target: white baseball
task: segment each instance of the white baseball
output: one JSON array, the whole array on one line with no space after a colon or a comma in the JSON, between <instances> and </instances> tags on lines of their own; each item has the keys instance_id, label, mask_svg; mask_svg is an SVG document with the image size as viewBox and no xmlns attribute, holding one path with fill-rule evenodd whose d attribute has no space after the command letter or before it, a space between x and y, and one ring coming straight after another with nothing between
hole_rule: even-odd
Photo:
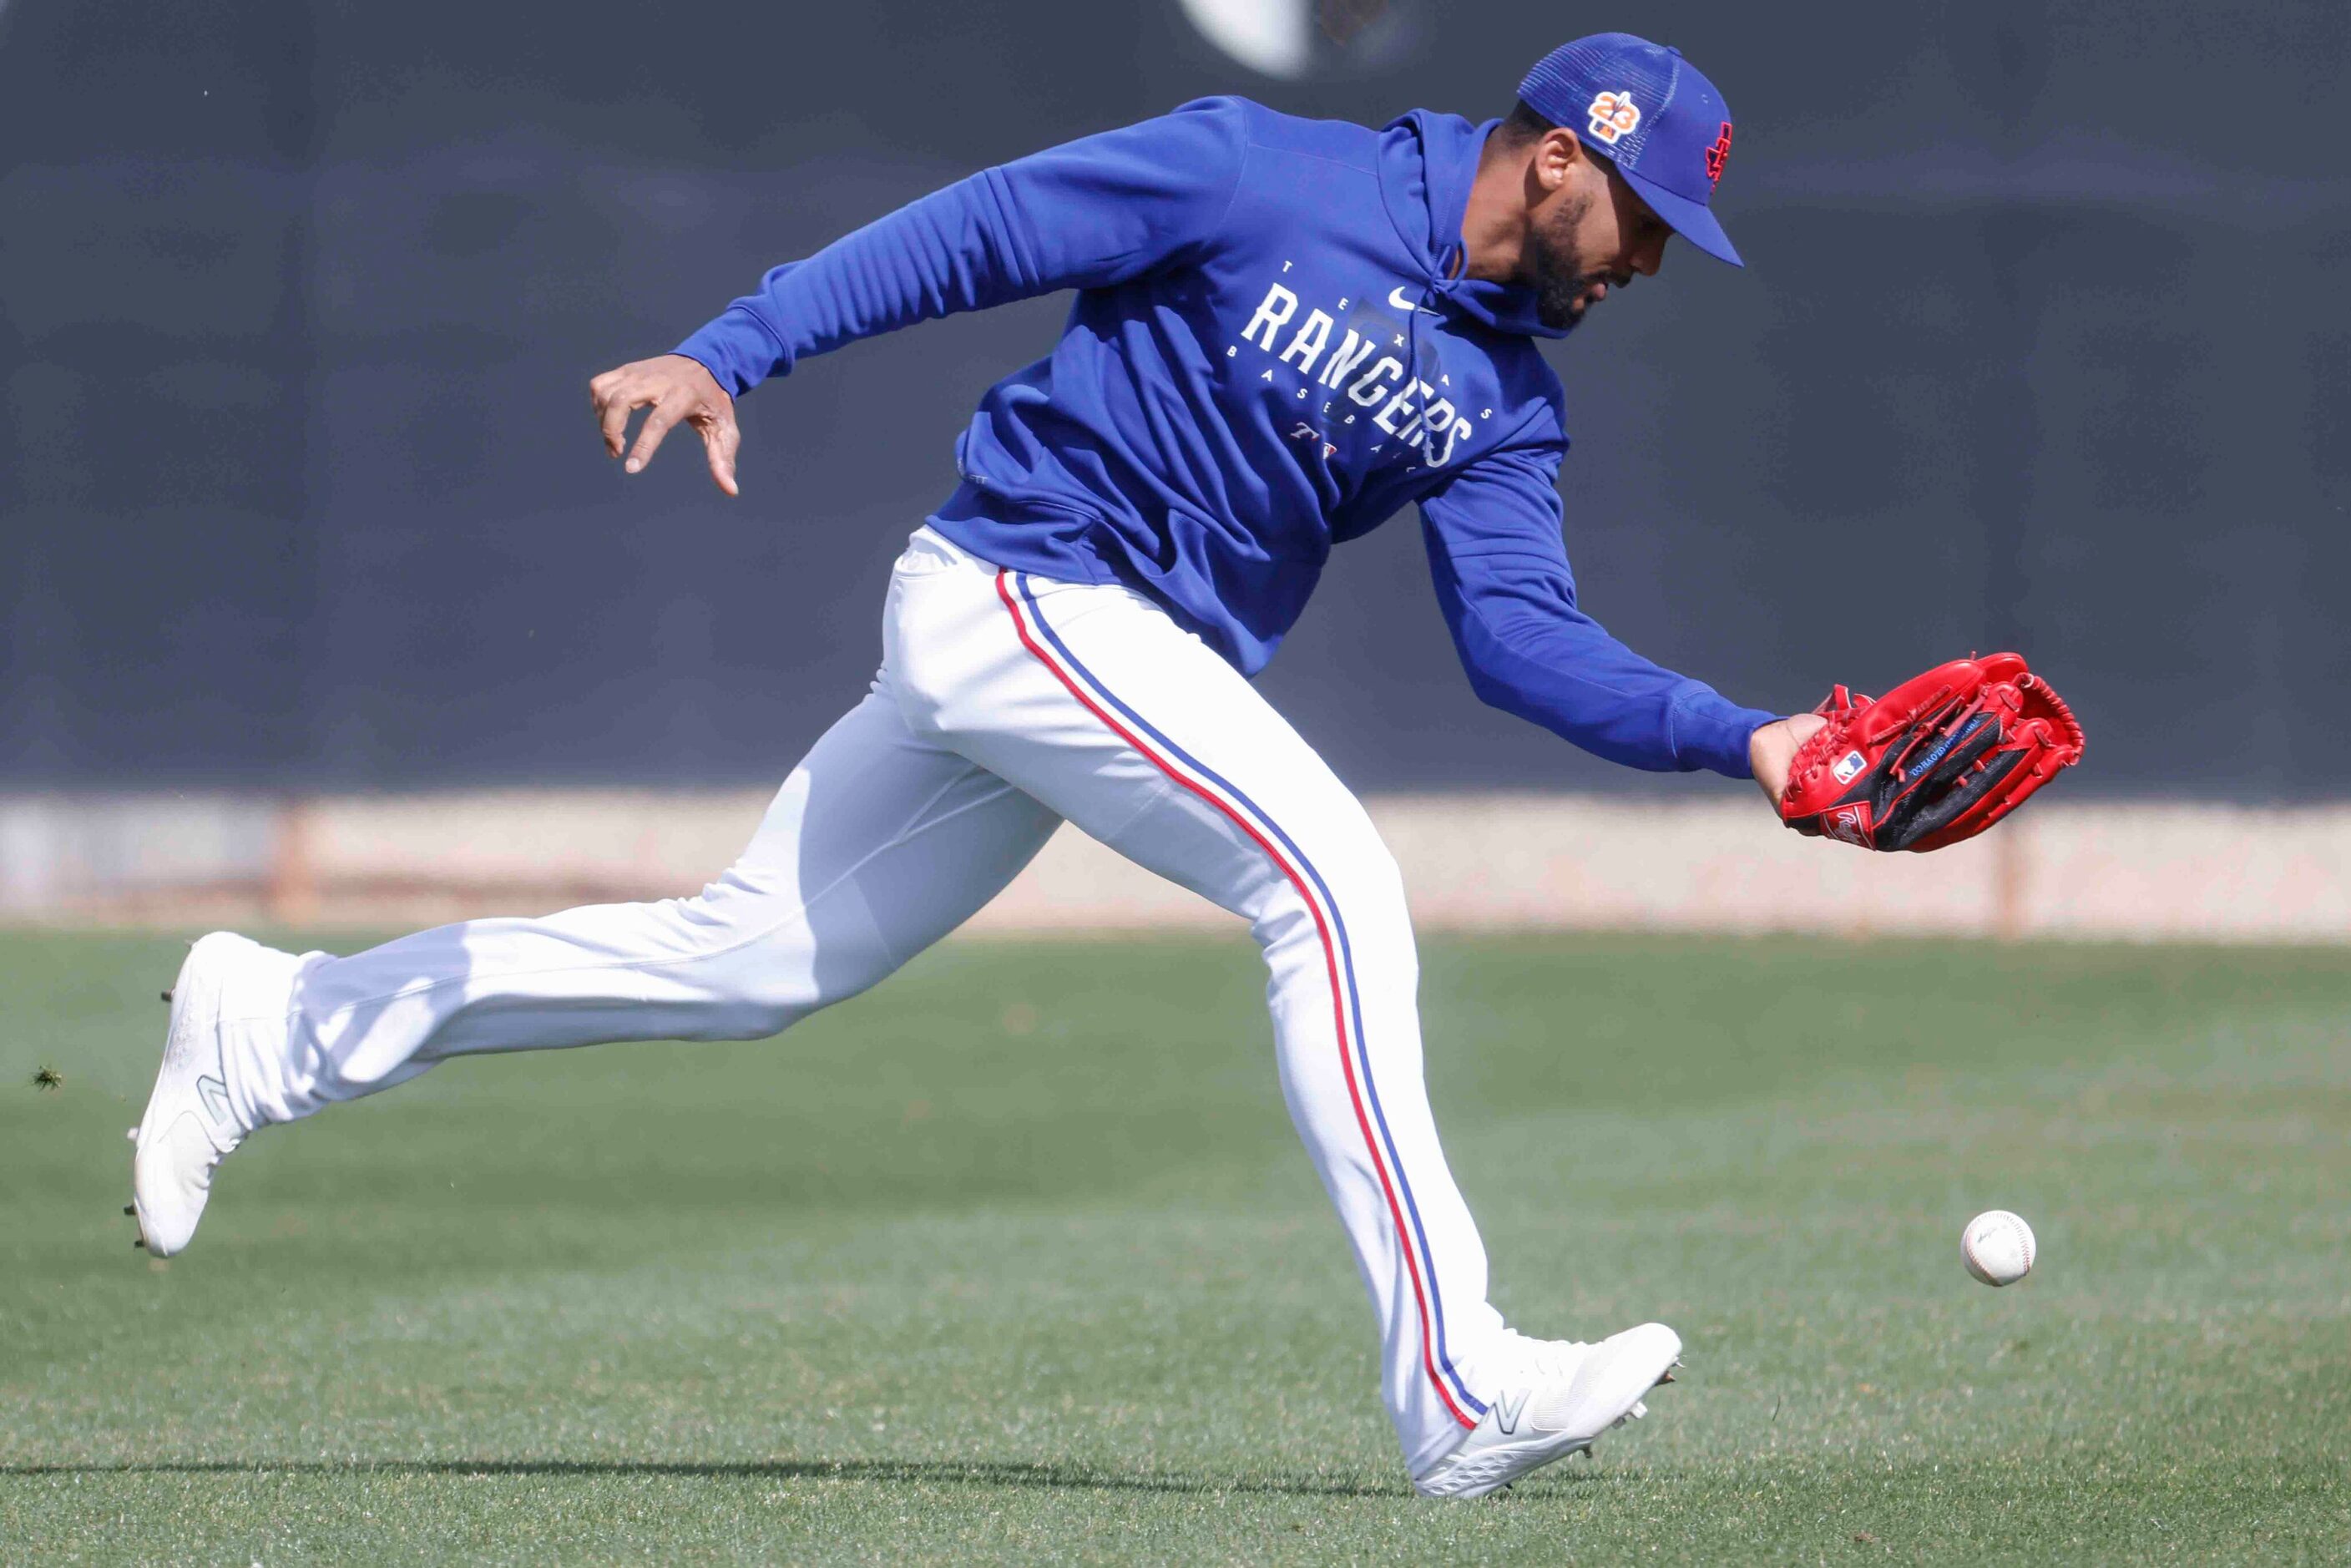
<instances>
[{"instance_id":1,"label":"white baseball","mask_svg":"<svg viewBox=\"0 0 2351 1568\"><path fill-rule=\"evenodd\" d=\"M1996 1287L2011 1284L2024 1277L2034 1264L2035 1242L2032 1228L2019 1215L2004 1210L1991 1210L1976 1216L1963 1229L1961 1246L1963 1262L1969 1272L1980 1282Z\"/></svg>"}]
</instances>

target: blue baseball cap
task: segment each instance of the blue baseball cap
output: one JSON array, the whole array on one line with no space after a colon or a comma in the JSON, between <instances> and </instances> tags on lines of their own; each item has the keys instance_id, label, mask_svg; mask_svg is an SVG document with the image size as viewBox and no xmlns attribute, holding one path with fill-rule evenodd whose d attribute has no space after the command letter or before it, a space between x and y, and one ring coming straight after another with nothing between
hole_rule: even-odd
<instances>
[{"instance_id":1,"label":"blue baseball cap","mask_svg":"<svg viewBox=\"0 0 2351 1568\"><path fill-rule=\"evenodd\" d=\"M1735 266L1744 265L1708 204L1724 168L1732 141L1732 118L1719 89L1675 50L1626 33L1604 33L1565 43L1538 62L1518 88L1518 99L1553 124L1573 131L1588 149L1608 160L1666 224L1701 250Z\"/></svg>"}]
</instances>

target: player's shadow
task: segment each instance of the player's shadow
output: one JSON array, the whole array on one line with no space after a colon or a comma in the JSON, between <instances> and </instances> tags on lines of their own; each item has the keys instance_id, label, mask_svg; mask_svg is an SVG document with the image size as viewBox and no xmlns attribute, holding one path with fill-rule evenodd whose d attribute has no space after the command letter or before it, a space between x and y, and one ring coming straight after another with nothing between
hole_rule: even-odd
<instances>
[{"instance_id":1,"label":"player's shadow","mask_svg":"<svg viewBox=\"0 0 2351 1568\"><path fill-rule=\"evenodd\" d=\"M458 1459L439 1460L355 1459L341 1461L179 1460L0 1465L0 1476L187 1475L280 1474L336 1476L397 1475L463 1478L650 1476L653 1477L831 1479L1187 1494L1256 1493L1341 1497L1403 1496L1404 1486L1276 1474L1226 1477L1171 1473L1129 1474L1068 1465L868 1459L732 1461Z\"/></svg>"}]
</instances>

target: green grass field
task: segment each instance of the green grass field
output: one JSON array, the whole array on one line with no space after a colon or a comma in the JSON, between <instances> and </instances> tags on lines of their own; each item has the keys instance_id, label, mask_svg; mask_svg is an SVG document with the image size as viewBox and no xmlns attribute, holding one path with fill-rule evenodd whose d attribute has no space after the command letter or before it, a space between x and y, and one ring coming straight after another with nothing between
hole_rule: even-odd
<instances>
[{"instance_id":1,"label":"green grass field","mask_svg":"<svg viewBox=\"0 0 2351 1568\"><path fill-rule=\"evenodd\" d=\"M229 1163L195 1248L165 1266L131 1249L125 1128L144 1103L177 945L150 938L16 935L0 953L0 1561L367 1560L2001 1562L2343 1560L2351 1537L2351 959L2339 953L1568 937L1431 944L1425 988L1433 1092L1453 1162L1487 1231L1499 1303L1524 1330L1592 1336L1654 1315L1685 1333L1689 1371L1640 1425L1502 1498L1441 1506L1411 1496L1374 1396L1369 1311L1277 1092L1257 961L1245 943L954 946L778 1042L629 1047L456 1062L392 1093L262 1135ZM1989 1206L2025 1213L2043 1244L2035 1275L2004 1292L1972 1283L1956 1257L1961 1222Z\"/></svg>"}]
</instances>

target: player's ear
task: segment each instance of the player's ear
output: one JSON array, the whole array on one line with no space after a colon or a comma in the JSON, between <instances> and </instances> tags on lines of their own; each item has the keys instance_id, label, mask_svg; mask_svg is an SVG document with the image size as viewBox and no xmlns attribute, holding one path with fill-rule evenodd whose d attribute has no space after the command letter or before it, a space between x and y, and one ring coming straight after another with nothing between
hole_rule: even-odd
<instances>
[{"instance_id":1,"label":"player's ear","mask_svg":"<svg viewBox=\"0 0 2351 1568\"><path fill-rule=\"evenodd\" d=\"M1576 165L1588 160L1590 155L1574 131L1565 127L1552 127L1536 141L1529 175L1546 195L1562 188L1575 172Z\"/></svg>"}]
</instances>

